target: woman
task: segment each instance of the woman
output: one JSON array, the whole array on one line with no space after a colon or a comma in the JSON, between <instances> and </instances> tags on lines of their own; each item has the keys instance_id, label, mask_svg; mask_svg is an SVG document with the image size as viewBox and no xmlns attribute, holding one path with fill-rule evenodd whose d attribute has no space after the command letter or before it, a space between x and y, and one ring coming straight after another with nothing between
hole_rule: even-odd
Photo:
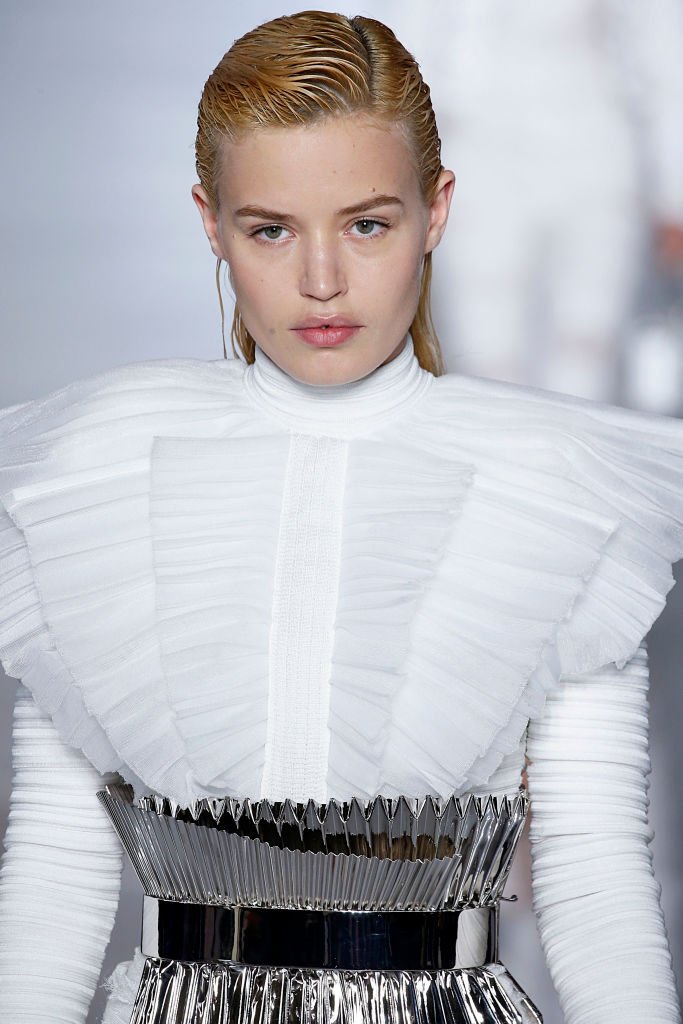
<instances>
[{"instance_id":1,"label":"woman","mask_svg":"<svg viewBox=\"0 0 683 1024\"><path fill-rule=\"evenodd\" d=\"M15 791L2 878L1 1005L6 1019L84 1020L117 904L119 853L109 814L137 868L146 891L142 952L117 972L105 1022L224 1024L229 1021L536 1022L541 1016L496 957L500 894L528 806L522 774L527 753L536 905L544 950L569 1023L681 1020L647 840L647 665L643 640L672 583L671 563L683 554L683 430L678 423L509 386L445 375L429 314L430 257L445 228L454 177L442 167L429 94L416 65L386 27L368 19L309 12L269 22L236 42L209 79L200 103L195 197L213 252L228 264L237 302L233 339L242 358L226 361L170 360L124 366L3 414L0 655L7 673L22 680L15 726Z\"/></svg>"}]
</instances>

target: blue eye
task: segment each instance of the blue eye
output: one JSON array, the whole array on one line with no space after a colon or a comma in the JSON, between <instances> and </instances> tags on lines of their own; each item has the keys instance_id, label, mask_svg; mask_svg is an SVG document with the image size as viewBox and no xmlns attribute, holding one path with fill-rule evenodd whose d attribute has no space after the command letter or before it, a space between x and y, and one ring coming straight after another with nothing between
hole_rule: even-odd
<instances>
[{"instance_id":1,"label":"blue eye","mask_svg":"<svg viewBox=\"0 0 683 1024\"><path fill-rule=\"evenodd\" d=\"M281 238L284 228L280 225L269 225L259 230L259 233L262 233L268 240L278 240Z\"/></svg>"},{"instance_id":2,"label":"blue eye","mask_svg":"<svg viewBox=\"0 0 683 1024\"><path fill-rule=\"evenodd\" d=\"M354 227L358 229L358 233L362 235L368 236L373 234L376 227L383 227L386 226L373 219L367 218L363 218L354 223Z\"/></svg>"}]
</instances>

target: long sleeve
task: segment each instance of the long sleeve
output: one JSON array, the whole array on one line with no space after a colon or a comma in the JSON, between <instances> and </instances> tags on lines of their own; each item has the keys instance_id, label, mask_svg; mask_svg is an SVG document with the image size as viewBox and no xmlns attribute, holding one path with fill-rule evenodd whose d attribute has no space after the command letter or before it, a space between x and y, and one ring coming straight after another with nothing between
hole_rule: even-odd
<instances>
[{"instance_id":1,"label":"long sleeve","mask_svg":"<svg viewBox=\"0 0 683 1024\"><path fill-rule=\"evenodd\" d=\"M117 838L95 795L103 780L81 753L63 744L48 717L38 709L26 690L20 686L16 703L13 736L14 781L0 882L0 1020L26 1024L84 1024L114 920L120 883L121 857Z\"/></svg>"},{"instance_id":2,"label":"long sleeve","mask_svg":"<svg viewBox=\"0 0 683 1024\"><path fill-rule=\"evenodd\" d=\"M542 718L530 724L527 751L530 762L527 772L531 806L532 889L541 942L567 1024L678 1024L681 1019L660 899L660 886L654 878L650 842L653 834L648 822L648 665L643 645L621 671L613 665L584 675L564 678L560 687L549 699Z\"/></svg>"}]
</instances>

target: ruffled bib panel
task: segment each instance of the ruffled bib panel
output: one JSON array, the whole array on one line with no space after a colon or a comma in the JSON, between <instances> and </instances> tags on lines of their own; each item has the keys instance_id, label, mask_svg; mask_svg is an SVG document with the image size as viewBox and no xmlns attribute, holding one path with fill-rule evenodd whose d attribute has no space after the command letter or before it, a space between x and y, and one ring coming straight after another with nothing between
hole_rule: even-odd
<instances>
[{"instance_id":1,"label":"ruffled bib panel","mask_svg":"<svg viewBox=\"0 0 683 1024\"><path fill-rule=\"evenodd\" d=\"M661 609L672 583L671 564L683 555L683 424L517 387L448 375L434 381L403 415L349 440L338 597L330 671L328 795L341 799L407 792L443 795L482 785L523 749L524 731L563 676L629 660ZM124 367L5 412L0 421L0 652L5 672L23 680L69 742L82 749L100 771L117 770L182 803L203 796L260 792L268 705L268 640L283 483L291 431L252 403L243 386L243 364L170 359Z\"/></svg>"}]
</instances>

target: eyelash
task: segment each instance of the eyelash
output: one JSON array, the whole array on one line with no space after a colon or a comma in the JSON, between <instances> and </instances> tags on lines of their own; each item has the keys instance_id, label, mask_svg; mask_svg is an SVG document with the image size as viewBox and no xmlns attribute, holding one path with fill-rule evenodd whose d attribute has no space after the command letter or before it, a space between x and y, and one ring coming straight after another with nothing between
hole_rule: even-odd
<instances>
[{"instance_id":1,"label":"eyelash","mask_svg":"<svg viewBox=\"0 0 683 1024\"><path fill-rule=\"evenodd\" d=\"M268 224L258 228L250 233L251 237L256 238L266 244L277 244L285 240L280 238L276 239L267 239L261 233L272 228L280 228L285 231L289 230L284 225L276 224ZM375 217L362 217L352 223L351 228L355 227L359 224L372 224L382 229L387 229L391 226L388 222ZM371 234L365 235L355 235L355 237L368 238L366 239L381 237L385 231L376 231Z\"/></svg>"},{"instance_id":2,"label":"eyelash","mask_svg":"<svg viewBox=\"0 0 683 1024\"><path fill-rule=\"evenodd\" d=\"M362 223L375 225L380 228L387 229L389 226L388 222L379 219L374 217L361 217L353 223L352 227ZM371 238L378 237L383 234L383 230L378 232L374 232L370 235L355 236L358 237Z\"/></svg>"},{"instance_id":3,"label":"eyelash","mask_svg":"<svg viewBox=\"0 0 683 1024\"><path fill-rule=\"evenodd\" d=\"M282 228L283 230L287 230L283 225L273 224L265 225L250 232L250 236L268 244L276 244L282 241L282 239L269 239L263 236L261 233L271 228Z\"/></svg>"}]
</instances>

